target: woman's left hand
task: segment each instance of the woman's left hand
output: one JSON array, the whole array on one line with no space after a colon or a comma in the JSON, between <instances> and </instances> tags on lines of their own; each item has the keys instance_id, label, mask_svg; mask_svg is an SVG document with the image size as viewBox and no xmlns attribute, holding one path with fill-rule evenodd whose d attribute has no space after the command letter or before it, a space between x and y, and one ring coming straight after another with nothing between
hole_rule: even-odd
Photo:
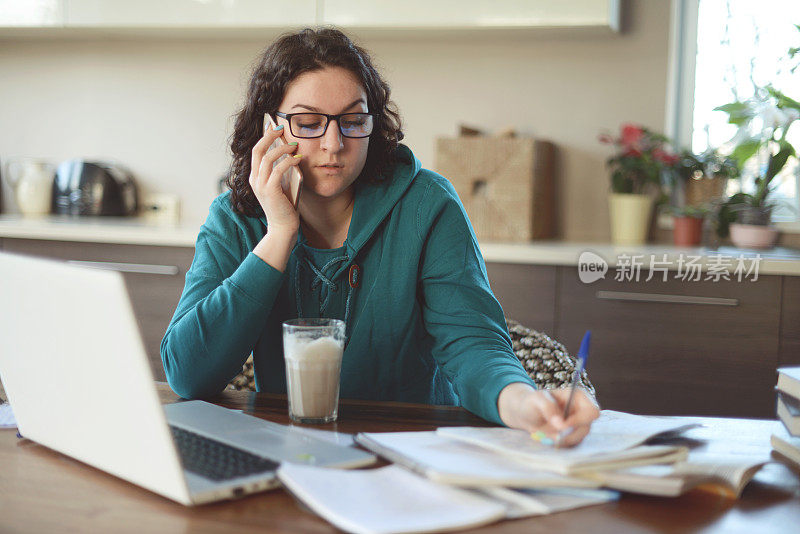
<instances>
[{"instance_id":1,"label":"woman's left hand","mask_svg":"<svg viewBox=\"0 0 800 534\"><path fill-rule=\"evenodd\" d=\"M599 415L599 407L595 399L582 388L577 389L570 405L569 413L564 418L564 410L570 395L570 387L554 390L536 390L526 383L511 383L503 389L498 398L498 409L501 419L508 427L521 429L531 433L541 432L560 446L575 446L588 434L592 423Z\"/></svg>"}]
</instances>

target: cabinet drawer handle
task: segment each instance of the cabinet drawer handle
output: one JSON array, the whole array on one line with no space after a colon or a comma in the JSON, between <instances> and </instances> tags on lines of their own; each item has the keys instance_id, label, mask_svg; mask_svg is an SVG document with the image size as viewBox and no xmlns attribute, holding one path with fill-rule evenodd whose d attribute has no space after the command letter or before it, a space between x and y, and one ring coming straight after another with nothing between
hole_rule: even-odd
<instances>
[{"instance_id":1,"label":"cabinet drawer handle","mask_svg":"<svg viewBox=\"0 0 800 534\"><path fill-rule=\"evenodd\" d=\"M68 263L79 266L129 273L148 274L165 275L172 276L177 275L180 271L177 266L163 265L138 264L130 263L121 263L97 261L89 261L69 260Z\"/></svg>"},{"instance_id":2,"label":"cabinet drawer handle","mask_svg":"<svg viewBox=\"0 0 800 534\"><path fill-rule=\"evenodd\" d=\"M739 306L739 299L734 299L713 297L691 296L663 294L652 294L631 292L609 291L599 291L595 294L598 299L637 302L669 303L682 304L699 304L721 306Z\"/></svg>"}]
</instances>

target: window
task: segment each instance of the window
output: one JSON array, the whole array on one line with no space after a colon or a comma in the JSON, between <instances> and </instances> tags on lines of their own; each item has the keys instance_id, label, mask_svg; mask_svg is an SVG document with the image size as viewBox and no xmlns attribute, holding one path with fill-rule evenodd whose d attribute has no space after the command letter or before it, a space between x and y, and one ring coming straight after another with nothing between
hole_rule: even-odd
<instances>
[{"instance_id":1,"label":"window","mask_svg":"<svg viewBox=\"0 0 800 534\"><path fill-rule=\"evenodd\" d=\"M709 148L724 148L736 132L736 126L727 123L727 114L713 109L724 104L753 97L755 86L772 85L794 99L800 98L800 68L792 72L800 57L790 59L788 53L790 47L800 46L800 33L794 24L800 24L800 1L789 0L674 0L672 14L670 80L667 123L667 133L681 145L699 154ZM775 221L797 221L800 217L800 165L793 157L775 179L775 198L780 203L773 216ZM800 124L793 124L788 139L796 149L800 148ZM744 169L742 187L746 190L752 187L753 169ZM729 184L730 194L739 189L739 182Z\"/></svg>"}]
</instances>

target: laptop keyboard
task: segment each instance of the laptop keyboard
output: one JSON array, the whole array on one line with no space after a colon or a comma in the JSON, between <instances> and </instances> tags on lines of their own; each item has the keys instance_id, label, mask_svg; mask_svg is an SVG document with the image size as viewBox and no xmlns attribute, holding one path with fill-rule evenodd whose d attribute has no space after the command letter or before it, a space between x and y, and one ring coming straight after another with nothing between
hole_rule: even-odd
<instances>
[{"instance_id":1,"label":"laptop keyboard","mask_svg":"<svg viewBox=\"0 0 800 534\"><path fill-rule=\"evenodd\" d=\"M203 436L187 430L170 425L174 441L179 451L183 466L186 470L215 481L220 481L262 473L276 470L280 464L255 455L243 450Z\"/></svg>"}]
</instances>

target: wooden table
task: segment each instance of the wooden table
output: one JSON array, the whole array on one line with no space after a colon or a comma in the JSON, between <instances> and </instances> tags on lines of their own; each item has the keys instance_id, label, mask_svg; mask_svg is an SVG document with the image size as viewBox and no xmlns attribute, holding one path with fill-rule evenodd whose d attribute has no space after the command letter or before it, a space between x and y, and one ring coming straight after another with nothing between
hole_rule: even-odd
<instances>
[{"instance_id":1,"label":"wooden table","mask_svg":"<svg viewBox=\"0 0 800 534\"><path fill-rule=\"evenodd\" d=\"M14 430L0 430L0 532L137 532L204 532L225 534L259 532L312 533L337 532L335 528L309 512L281 489L190 509L17 436ZM768 464L746 488L740 501L697 491L675 498L656 498L624 494L620 501L558 514L497 523L473 532L621 533L640 532L796 532L800 527L800 472L782 463ZM459 408L380 402L341 401L339 422L317 427L344 432L404 430L429 430L446 425L487 425L482 420ZM750 448L754 453L769 453L769 434L776 421L704 418L707 427L691 431L691 437L709 441L703 446L710 449ZM289 423L285 396L228 391L211 401L280 423ZM163 385L159 389L163 402L173 402L178 398Z\"/></svg>"}]
</instances>

